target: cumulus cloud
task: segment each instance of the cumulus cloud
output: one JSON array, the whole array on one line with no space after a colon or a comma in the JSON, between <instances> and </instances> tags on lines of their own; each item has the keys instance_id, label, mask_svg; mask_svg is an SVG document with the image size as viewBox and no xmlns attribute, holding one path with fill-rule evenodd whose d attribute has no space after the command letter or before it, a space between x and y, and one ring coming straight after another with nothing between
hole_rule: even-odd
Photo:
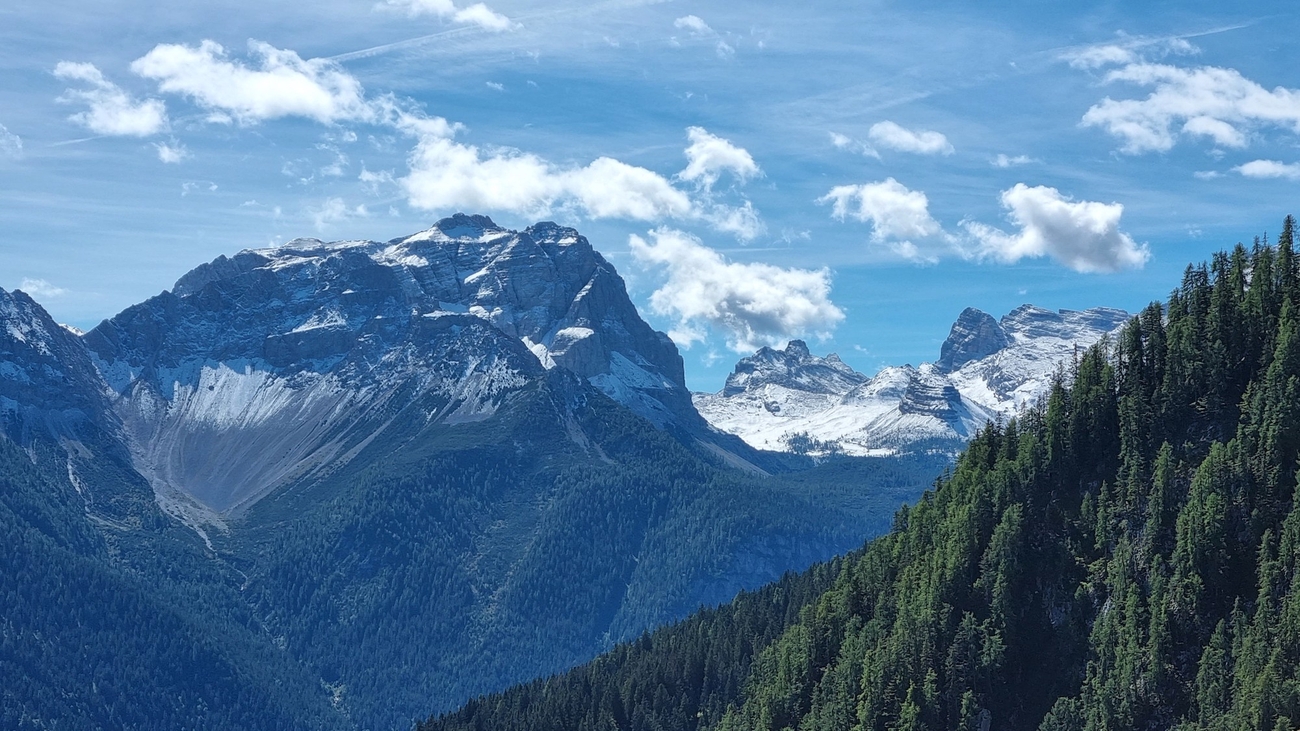
<instances>
[{"instance_id":1,"label":"cumulus cloud","mask_svg":"<svg viewBox=\"0 0 1300 731\"><path fill-rule=\"evenodd\" d=\"M878 146L899 151L927 155L940 154L949 155L953 153L954 149L945 136L939 132L924 130L912 131L894 122L886 120L873 125L868 132L868 138Z\"/></svg>"},{"instance_id":2,"label":"cumulus cloud","mask_svg":"<svg viewBox=\"0 0 1300 731\"><path fill-rule=\"evenodd\" d=\"M448 137L423 136L409 158L410 173L399 180L413 206L433 210L470 209L503 210L530 216L544 216L556 207L577 206L593 218L619 217L646 220L688 217L694 208L688 196L655 172L606 157L599 158L583 168L561 169L533 154L497 148L483 153L477 146L459 143Z\"/></svg>"},{"instance_id":3,"label":"cumulus cloud","mask_svg":"<svg viewBox=\"0 0 1300 731\"><path fill-rule=\"evenodd\" d=\"M927 259L912 240L935 237L943 234L942 226L928 213L928 197L922 191L912 191L891 177L883 181L865 184L837 186L817 202L832 204L832 215L839 220L850 218L872 225L872 239L879 243L892 242L897 253L911 259Z\"/></svg>"},{"instance_id":4,"label":"cumulus cloud","mask_svg":"<svg viewBox=\"0 0 1300 731\"><path fill-rule=\"evenodd\" d=\"M1300 180L1300 163L1283 163L1279 161L1261 159L1252 161L1236 167L1232 169L1245 177L1265 179L1269 178L1281 178L1291 180Z\"/></svg>"},{"instance_id":5,"label":"cumulus cloud","mask_svg":"<svg viewBox=\"0 0 1300 731\"><path fill-rule=\"evenodd\" d=\"M696 36L707 36L715 34L710 26L700 17L693 15L688 15L675 19L674 23L674 27L680 30L684 30Z\"/></svg>"},{"instance_id":6,"label":"cumulus cloud","mask_svg":"<svg viewBox=\"0 0 1300 731\"><path fill-rule=\"evenodd\" d=\"M698 238L676 230L662 228L649 232L650 242L634 234L629 241L633 257L642 264L665 269L667 281L651 295L650 306L658 314L676 318L678 324L669 334L683 347L704 339L707 327L724 334L731 350L747 353L762 345L777 345L797 336L827 336L844 317L844 312L830 301L830 271L777 267L770 264L729 262L722 254L704 245Z\"/></svg>"},{"instance_id":7,"label":"cumulus cloud","mask_svg":"<svg viewBox=\"0 0 1300 731\"><path fill-rule=\"evenodd\" d=\"M1053 188L1043 186L1029 187L1020 183L1001 194L1002 205L1008 210L1008 219L1020 229L1012 235L981 223L965 222L965 227L977 243L980 255L1006 263L1014 263L1024 258L1048 256L1071 269L1082 272L1109 272L1142 267L1150 256L1146 245L1140 246L1119 228L1123 204L1072 200Z\"/></svg>"},{"instance_id":8,"label":"cumulus cloud","mask_svg":"<svg viewBox=\"0 0 1300 731\"><path fill-rule=\"evenodd\" d=\"M174 44L161 44L131 64L133 73L157 81L161 91L183 95L212 112L210 120L248 125L267 120L293 116L305 117L326 124L347 121L376 121L383 111L380 105L367 102L361 83L336 63L327 59L302 59L295 51L279 49L261 41L249 41L249 52L255 60L255 68L228 58L226 50L215 41L205 40L196 47Z\"/></svg>"},{"instance_id":9,"label":"cumulus cloud","mask_svg":"<svg viewBox=\"0 0 1300 731\"><path fill-rule=\"evenodd\" d=\"M688 162L687 167L677 176L682 180L695 183L706 189L712 188L723 172L730 172L741 184L763 173L748 151L731 143L730 141L712 134L701 127L691 127L687 130L690 143L684 153Z\"/></svg>"},{"instance_id":10,"label":"cumulus cloud","mask_svg":"<svg viewBox=\"0 0 1300 731\"><path fill-rule=\"evenodd\" d=\"M442 20L476 26L487 30L499 32L509 30L517 26L508 17L493 10L483 3L477 3L463 8L457 7L453 0L386 0L379 8L395 9L406 12L409 17L432 15Z\"/></svg>"},{"instance_id":11,"label":"cumulus cloud","mask_svg":"<svg viewBox=\"0 0 1300 731\"><path fill-rule=\"evenodd\" d=\"M66 294L68 290L53 285L45 279L23 278L18 288L28 294L36 298L55 298Z\"/></svg>"},{"instance_id":12,"label":"cumulus cloud","mask_svg":"<svg viewBox=\"0 0 1300 731\"><path fill-rule=\"evenodd\" d=\"M1145 99L1105 99L1088 110L1081 120L1084 126L1101 128L1122 141L1121 151L1131 154L1170 150L1181 136L1208 138L1222 147L1241 148L1248 146L1248 134L1257 128L1278 127L1300 134L1300 91L1279 86L1269 90L1232 69L1211 66L1184 68L1166 64L1137 62L1109 71L1104 78L1107 83L1122 82L1153 89Z\"/></svg>"},{"instance_id":13,"label":"cumulus cloud","mask_svg":"<svg viewBox=\"0 0 1300 731\"><path fill-rule=\"evenodd\" d=\"M618 218L646 221L699 221L743 239L751 239L765 230L757 212L747 200L737 207L714 202L710 188L724 171L742 181L762 173L746 151L697 127L688 131L693 145L687 149L688 167L677 178L696 183L699 201L658 173L608 157L599 158L585 166L561 167L531 153L505 148L484 148L459 142L448 134L422 134L408 160L408 174L396 180L414 207L429 210L501 210L531 217L547 216L557 209L575 211L593 219Z\"/></svg>"},{"instance_id":14,"label":"cumulus cloud","mask_svg":"<svg viewBox=\"0 0 1300 731\"><path fill-rule=\"evenodd\" d=\"M156 150L160 161L166 164L178 164L191 156L189 151L182 144L173 142L174 143L156 143L154 146Z\"/></svg>"},{"instance_id":15,"label":"cumulus cloud","mask_svg":"<svg viewBox=\"0 0 1300 731\"><path fill-rule=\"evenodd\" d=\"M164 103L156 98L138 101L120 87L107 79L94 64L62 61L55 66L54 74L59 80L83 82L87 88L69 89L60 97L60 101L71 103L86 103L90 109L72 115L69 119L100 135L148 137L164 130L169 126Z\"/></svg>"},{"instance_id":16,"label":"cumulus cloud","mask_svg":"<svg viewBox=\"0 0 1300 731\"><path fill-rule=\"evenodd\" d=\"M18 135L11 132L2 124L0 124L0 158L16 158L21 157L23 150L23 145L22 140Z\"/></svg>"}]
</instances>

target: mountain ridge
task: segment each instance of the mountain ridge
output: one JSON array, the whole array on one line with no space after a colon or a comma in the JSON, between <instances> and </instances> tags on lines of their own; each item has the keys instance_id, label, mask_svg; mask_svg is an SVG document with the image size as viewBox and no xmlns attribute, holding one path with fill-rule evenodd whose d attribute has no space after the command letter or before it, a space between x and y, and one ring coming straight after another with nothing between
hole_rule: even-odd
<instances>
[{"instance_id":1,"label":"mountain ridge","mask_svg":"<svg viewBox=\"0 0 1300 731\"><path fill-rule=\"evenodd\" d=\"M1077 352L1120 328L1129 314L1113 308L1050 311L1033 305L1021 305L998 320L976 308L966 308L954 323L935 363L885 367L873 378L852 370L833 354L823 358L811 355L804 341L792 340L783 351L766 347L739 362L721 392L692 395L698 410L715 428L739 435L755 448L818 455L840 453L874 456L933 450L955 453L985 422L1009 418L1046 393L1055 372Z\"/></svg>"}]
</instances>

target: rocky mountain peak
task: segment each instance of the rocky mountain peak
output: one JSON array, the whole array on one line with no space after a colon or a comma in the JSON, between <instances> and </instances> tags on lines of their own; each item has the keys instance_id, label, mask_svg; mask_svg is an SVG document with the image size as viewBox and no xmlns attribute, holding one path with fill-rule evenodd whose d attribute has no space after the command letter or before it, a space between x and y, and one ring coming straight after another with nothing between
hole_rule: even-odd
<instances>
[{"instance_id":1,"label":"rocky mountain peak","mask_svg":"<svg viewBox=\"0 0 1300 731\"><path fill-rule=\"evenodd\" d=\"M791 340L784 349L779 350L769 347L760 348L754 355L740 360L726 382L722 395L730 396L772 385L809 393L841 394L866 381L866 377L849 367L833 354L823 358L811 355L806 343L801 340Z\"/></svg>"},{"instance_id":2,"label":"rocky mountain peak","mask_svg":"<svg viewBox=\"0 0 1300 731\"><path fill-rule=\"evenodd\" d=\"M937 450L953 454L989 419L1011 416L1039 399L1050 387L1053 373L1079 349L1088 347L1127 322L1128 313L1112 308L1053 311L1025 304L998 320L974 307L965 309L953 325L936 363L882 368L873 378L855 372L833 355L821 358L807 354L806 343L793 343L784 350L765 348L739 362L722 392L694 395L700 413L718 429L739 435L755 448L812 453L835 451L870 456L922 450Z\"/></svg>"},{"instance_id":3,"label":"rocky mountain peak","mask_svg":"<svg viewBox=\"0 0 1300 731\"><path fill-rule=\"evenodd\" d=\"M1012 341L1005 330L991 315L972 307L963 310L952 327L949 335L942 345L936 367L943 372L951 372L971 361L986 357L1008 346Z\"/></svg>"},{"instance_id":4,"label":"rocky mountain peak","mask_svg":"<svg viewBox=\"0 0 1300 731\"><path fill-rule=\"evenodd\" d=\"M204 264L180 279L174 289L132 307L87 333L84 340L116 398L139 468L161 490L179 490L220 512L251 504L280 484L337 468L390 423L396 411L421 410L423 423L452 425L489 419L516 394L535 388L552 368L571 373L655 424L730 455L754 453L738 439L712 430L691 405L680 354L671 340L641 319L618 272L575 230L544 221L519 232L502 228L486 217L457 214L413 235L382 242L297 239L279 247L245 251Z\"/></svg>"},{"instance_id":5,"label":"rocky mountain peak","mask_svg":"<svg viewBox=\"0 0 1300 731\"><path fill-rule=\"evenodd\" d=\"M1081 311L1063 309L1054 311L1026 303L1003 316L999 324L1012 337L1044 338L1049 337L1070 339L1110 332L1124 324L1131 316L1126 312L1115 308L1099 307Z\"/></svg>"},{"instance_id":6,"label":"rocky mountain peak","mask_svg":"<svg viewBox=\"0 0 1300 731\"><path fill-rule=\"evenodd\" d=\"M76 437L84 425L99 421L111 411L98 374L76 335L56 323L42 307L20 290L10 292L0 289L0 431L22 444L35 436Z\"/></svg>"}]
</instances>

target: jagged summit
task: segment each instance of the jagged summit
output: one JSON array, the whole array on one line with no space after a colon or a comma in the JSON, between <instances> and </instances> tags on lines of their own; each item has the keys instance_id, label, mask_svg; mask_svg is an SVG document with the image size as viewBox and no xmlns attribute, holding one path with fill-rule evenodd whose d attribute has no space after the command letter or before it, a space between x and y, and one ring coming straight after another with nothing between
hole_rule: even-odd
<instances>
[{"instance_id":1,"label":"jagged summit","mask_svg":"<svg viewBox=\"0 0 1300 731\"><path fill-rule=\"evenodd\" d=\"M935 364L886 368L870 379L832 356L822 359L810 354L802 341L794 341L783 351L765 348L739 362L723 390L716 394L695 394L695 403L701 414L719 429L739 435L756 448L812 453L839 452L874 455L933 449L955 453L987 420L1013 414L1046 392L1054 371L1078 349L1089 346L1127 321L1127 312L1109 308L1052 311L1024 304L998 320L976 308L967 308L958 316Z\"/></svg>"},{"instance_id":2,"label":"jagged summit","mask_svg":"<svg viewBox=\"0 0 1300 731\"><path fill-rule=\"evenodd\" d=\"M457 214L415 234L383 242L298 239L276 248L248 250L201 265L179 279L175 287L102 323L83 338L117 400L142 472L221 511L255 500L280 484L337 467L389 422L392 413L424 398L427 422L453 424L489 419L512 397L557 368L581 378L660 427L709 444L727 459L752 450L734 437L714 432L692 407L681 357L670 339L641 320L617 271L576 230L545 221L518 232L500 227L486 217Z\"/></svg>"},{"instance_id":3,"label":"jagged summit","mask_svg":"<svg viewBox=\"0 0 1300 731\"><path fill-rule=\"evenodd\" d=\"M38 434L76 438L83 428L104 418L111 410L97 373L76 335L56 323L41 306L20 290L10 292L0 289L0 431L22 445Z\"/></svg>"},{"instance_id":4,"label":"jagged summit","mask_svg":"<svg viewBox=\"0 0 1300 731\"><path fill-rule=\"evenodd\" d=\"M986 357L1011 344L1012 339L993 316L975 308L967 307L960 315L952 327L948 337L941 346L940 357L935 366L943 372L950 372L971 361Z\"/></svg>"},{"instance_id":5,"label":"jagged summit","mask_svg":"<svg viewBox=\"0 0 1300 731\"><path fill-rule=\"evenodd\" d=\"M822 358L811 355L806 342L792 339L782 351L767 347L761 348L753 355L738 362L728 379L722 393L729 396L770 384L812 393L841 393L863 382L867 379L845 364L834 353Z\"/></svg>"}]
</instances>

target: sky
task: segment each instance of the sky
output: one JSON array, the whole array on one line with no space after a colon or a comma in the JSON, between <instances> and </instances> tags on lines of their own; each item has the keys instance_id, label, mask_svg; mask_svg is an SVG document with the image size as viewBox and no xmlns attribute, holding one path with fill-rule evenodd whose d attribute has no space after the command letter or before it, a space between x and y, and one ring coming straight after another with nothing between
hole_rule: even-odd
<instances>
[{"instance_id":1,"label":"sky","mask_svg":"<svg viewBox=\"0 0 1300 731\"><path fill-rule=\"evenodd\" d=\"M31 293L57 320L84 329L168 287L189 269L218 256L301 238L386 240L413 233L454 212L481 213L512 229L545 219L576 227L618 268L645 319L679 343L693 390L718 390L739 356L798 337L870 375L884 366L933 361L956 316L968 306L999 316L1026 302L1053 309L1110 306L1134 311L1169 294L1187 265L1233 244L1275 235L1300 191L1300 71L1291 40L1300 36L1300 12L1289 3L804 2L349 0L270 4L231 0L202 3L49 0L0 6L0 287Z\"/></svg>"}]
</instances>

